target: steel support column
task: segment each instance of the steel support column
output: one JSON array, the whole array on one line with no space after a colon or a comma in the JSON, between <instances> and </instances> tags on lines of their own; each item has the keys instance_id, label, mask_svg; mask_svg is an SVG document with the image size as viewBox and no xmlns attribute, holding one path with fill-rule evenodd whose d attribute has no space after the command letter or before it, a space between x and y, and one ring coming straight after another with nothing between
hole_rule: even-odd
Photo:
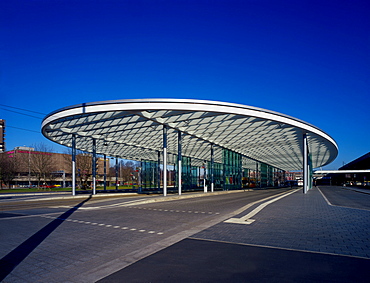
<instances>
[{"instance_id":1,"label":"steel support column","mask_svg":"<svg viewBox=\"0 0 370 283\"><path fill-rule=\"evenodd\" d=\"M199 186L200 188L201 184L201 166L199 166L198 169L198 174L197 187Z\"/></svg>"},{"instance_id":2,"label":"steel support column","mask_svg":"<svg viewBox=\"0 0 370 283\"><path fill-rule=\"evenodd\" d=\"M303 134L303 193L305 193L306 194L308 190L308 150L307 135L305 134Z\"/></svg>"},{"instance_id":3,"label":"steel support column","mask_svg":"<svg viewBox=\"0 0 370 283\"><path fill-rule=\"evenodd\" d=\"M116 156L115 171L115 182L116 190L118 190L118 156Z\"/></svg>"},{"instance_id":4,"label":"steel support column","mask_svg":"<svg viewBox=\"0 0 370 283\"><path fill-rule=\"evenodd\" d=\"M256 174L255 178L256 182L255 186L258 187L256 186L260 187L259 176L259 164L257 160L256 163L256 172L255 176Z\"/></svg>"},{"instance_id":5,"label":"steel support column","mask_svg":"<svg viewBox=\"0 0 370 283\"><path fill-rule=\"evenodd\" d=\"M140 167L138 169L138 190L141 194L142 190L142 179L143 181L142 175L142 171L143 163L141 159L140 161Z\"/></svg>"},{"instance_id":6,"label":"steel support column","mask_svg":"<svg viewBox=\"0 0 370 283\"><path fill-rule=\"evenodd\" d=\"M181 131L178 131L178 194L181 195L182 189L182 135Z\"/></svg>"},{"instance_id":7,"label":"steel support column","mask_svg":"<svg viewBox=\"0 0 370 283\"><path fill-rule=\"evenodd\" d=\"M106 168L107 170L106 165L106 159L107 161L106 156L106 154L104 154L104 192L106 192L106 190L107 184L106 186L107 173Z\"/></svg>"},{"instance_id":8,"label":"steel support column","mask_svg":"<svg viewBox=\"0 0 370 283\"><path fill-rule=\"evenodd\" d=\"M76 193L76 135L74 134L72 134L72 195L75 195Z\"/></svg>"},{"instance_id":9,"label":"steel support column","mask_svg":"<svg viewBox=\"0 0 370 283\"><path fill-rule=\"evenodd\" d=\"M203 178L204 176L203 183L204 189L204 193L206 193L208 189L207 186L207 163L208 162L204 161L204 173Z\"/></svg>"},{"instance_id":10,"label":"steel support column","mask_svg":"<svg viewBox=\"0 0 370 283\"><path fill-rule=\"evenodd\" d=\"M163 195L166 196L167 194L167 128L165 124L163 127Z\"/></svg>"},{"instance_id":11,"label":"steel support column","mask_svg":"<svg viewBox=\"0 0 370 283\"><path fill-rule=\"evenodd\" d=\"M158 151L158 155L157 170L157 188L159 192L160 190L161 179L160 166L161 162L160 161L161 156L160 151Z\"/></svg>"},{"instance_id":12,"label":"steel support column","mask_svg":"<svg viewBox=\"0 0 370 283\"><path fill-rule=\"evenodd\" d=\"M96 139L94 139L92 140L93 144L92 149L93 150L92 159L92 194L95 195L96 193Z\"/></svg>"},{"instance_id":13,"label":"steel support column","mask_svg":"<svg viewBox=\"0 0 370 283\"><path fill-rule=\"evenodd\" d=\"M214 146L215 145L211 144L211 161L210 168L211 166L210 170L211 192L214 192Z\"/></svg>"}]
</instances>

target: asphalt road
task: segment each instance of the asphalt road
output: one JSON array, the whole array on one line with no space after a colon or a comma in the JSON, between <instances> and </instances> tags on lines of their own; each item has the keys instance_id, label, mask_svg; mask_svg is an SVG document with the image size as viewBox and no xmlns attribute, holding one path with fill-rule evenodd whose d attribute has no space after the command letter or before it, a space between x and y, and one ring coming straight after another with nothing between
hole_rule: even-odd
<instances>
[{"instance_id":1,"label":"asphalt road","mask_svg":"<svg viewBox=\"0 0 370 283\"><path fill-rule=\"evenodd\" d=\"M226 219L242 211L245 206L252 202L284 192L286 190L261 190L191 198L161 202L158 197L137 196L128 198L98 198L68 199L20 201L1 202L0 233L0 253L1 279L7 282L92 282L105 277L125 267Z\"/></svg>"},{"instance_id":2,"label":"asphalt road","mask_svg":"<svg viewBox=\"0 0 370 283\"><path fill-rule=\"evenodd\" d=\"M370 210L370 189L369 193L365 193L359 192L354 191L349 188L340 186L324 186L319 188L323 194L324 194L328 202L332 205L351 208L360 209Z\"/></svg>"}]
</instances>

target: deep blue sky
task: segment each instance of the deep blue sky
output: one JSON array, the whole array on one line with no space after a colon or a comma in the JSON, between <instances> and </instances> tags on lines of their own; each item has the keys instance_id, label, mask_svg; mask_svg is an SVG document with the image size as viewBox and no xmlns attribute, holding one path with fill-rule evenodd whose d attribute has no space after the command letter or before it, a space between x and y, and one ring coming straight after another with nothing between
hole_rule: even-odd
<instances>
[{"instance_id":1,"label":"deep blue sky","mask_svg":"<svg viewBox=\"0 0 370 283\"><path fill-rule=\"evenodd\" d=\"M148 98L187 98L215 100L245 104L276 111L304 120L322 129L337 141L339 148L339 157L325 168L335 169L370 151L370 97L369 93L370 55L370 1L329 1L286 1L244 0L144 1L115 1L14 0L0 2L0 86L1 104L25 109L46 114L62 107L79 103L115 99ZM0 118L7 119L6 137L7 149L25 145L30 146L42 142L63 153L63 148L52 143L42 136L40 129L41 120L9 111L22 112L32 116L44 117L38 114L0 106Z\"/></svg>"}]
</instances>

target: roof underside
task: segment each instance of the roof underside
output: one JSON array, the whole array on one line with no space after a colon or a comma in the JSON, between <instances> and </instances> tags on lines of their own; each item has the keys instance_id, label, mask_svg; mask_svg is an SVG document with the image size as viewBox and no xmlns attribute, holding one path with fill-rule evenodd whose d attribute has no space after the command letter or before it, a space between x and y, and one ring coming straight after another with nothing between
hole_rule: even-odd
<instances>
[{"instance_id":1,"label":"roof underside","mask_svg":"<svg viewBox=\"0 0 370 283\"><path fill-rule=\"evenodd\" d=\"M312 161L314 168L325 165L333 161L337 155L338 151L335 141L319 129L304 122L282 114L262 109L241 105L207 101L191 100L120 100L77 105L53 112L44 119L42 129L44 136L57 143L71 147L72 134L76 135L76 147L81 150L92 152L92 138L97 140L97 153L133 160L158 160L158 152L162 152L163 146L163 125L168 127L168 144L167 151L169 155L176 155L178 151L177 132L182 131L182 155L192 157L192 164L201 163L205 160L210 160L210 145L214 144L214 161L222 163L222 149L225 148L241 154L251 159L243 158L243 165L247 168L255 168L255 160L262 162L283 170L298 170L302 169L303 133L307 134Z\"/></svg>"}]
</instances>

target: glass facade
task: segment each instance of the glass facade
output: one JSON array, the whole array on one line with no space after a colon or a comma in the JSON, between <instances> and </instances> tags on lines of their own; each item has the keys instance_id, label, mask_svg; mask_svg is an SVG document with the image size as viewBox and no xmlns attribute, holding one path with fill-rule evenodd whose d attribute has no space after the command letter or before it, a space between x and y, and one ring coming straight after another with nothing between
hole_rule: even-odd
<instances>
[{"instance_id":1,"label":"glass facade","mask_svg":"<svg viewBox=\"0 0 370 283\"><path fill-rule=\"evenodd\" d=\"M181 165L182 163L181 170L181 176L182 186L181 186L183 191L196 189L198 185L199 174L198 173L198 167L194 166L191 165L191 157L182 156ZM176 164L175 167L176 174L176 178L175 182L177 189L178 187L178 164Z\"/></svg>"},{"instance_id":2,"label":"glass facade","mask_svg":"<svg viewBox=\"0 0 370 283\"><path fill-rule=\"evenodd\" d=\"M159 176L158 167L158 163L153 161L144 161L146 160L142 161L141 177L141 181L142 189L145 190L153 190L158 188L158 180Z\"/></svg>"},{"instance_id":3,"label":"glass facade","mask_svg":"<svg viewBox=\"0 0 370 283\"><path fill-rule=\"evenodd\" d=\"M278 186L286 181L284 171L279 170L267 164L249 160L238 153L226 149L222 149L222 163L218 162L213 162L213 174L214 190L232 190L246 188L263 187ZM211 173L212 163L209 161L205 163L206 169L202 166L192 166L192 157L182 156L182 168L181 172L182 186L182 190L186 191L199 189L203 190L203 174L205 174L208 190L211 188ZM163 185L161 181L163 177L161 168L159 173L158 162L145 160L142 163L141 177L143 190L156 190ZM167 171L168 173L168 185L170 190L177 190L178 186L178 172L177 155L171 156L175 165L168 165ZM243 168L243 159L248 162L250 168Z\"/></svg>"},{"instance_id":4,"label":"glass facade","mask_svg":"<svg viewBox=\"0 0 370 283\"><path fill-rule=\"evenodd\" d=\"M223 189L223 182L224 184L223 177L223 173L222 164L218 163L214 163L214 188L217 189Z\"/></svg>"},{"instance_id":5,"label":"glass facade","mask_svg":"<svg viewBox=\"0 0 370 283\"><path fill-rule=\"evenodd\" d=\"M181 176L182 182L182 189L184 190L188 190L193 189L196 185L196 181L194 184L193 181L192 173L191 158L189 157L182 156L182 172Z\"/></svg>"},{"instance_id":6,"label":"glass facade","mask_svg":"<svg viewBox=\"0 0 370 283\"><path fill-rule=\"evenodd\" d=\"M241 185L242 167L242 155L226 149L223 149L223 170L224 180L223 189L226 190L239 189L243 186Z\"/></svg>"},{"instance_id":7,"label":"glass facade","mask_svg":"<svg viewBox=\"0 0 370 283\"><path fill-rule=\"evenodd\" d=\"M268 168L267 164L261 163L260 164L260 186L263 187L267 187L268 179Z\"/></svg>"},{"instance_id":8,"label":"glass facade","mask_svg":"<svg viewBox=\"0 0 370 283\"><path fill-rule=\"evenodd\" d=\"M200 176L199 175L199 168L196 166L191 166L191 183L193 187L191 188L194 189L198 188L199 184L198 186Z\"/></svg>"}]
</instances>

